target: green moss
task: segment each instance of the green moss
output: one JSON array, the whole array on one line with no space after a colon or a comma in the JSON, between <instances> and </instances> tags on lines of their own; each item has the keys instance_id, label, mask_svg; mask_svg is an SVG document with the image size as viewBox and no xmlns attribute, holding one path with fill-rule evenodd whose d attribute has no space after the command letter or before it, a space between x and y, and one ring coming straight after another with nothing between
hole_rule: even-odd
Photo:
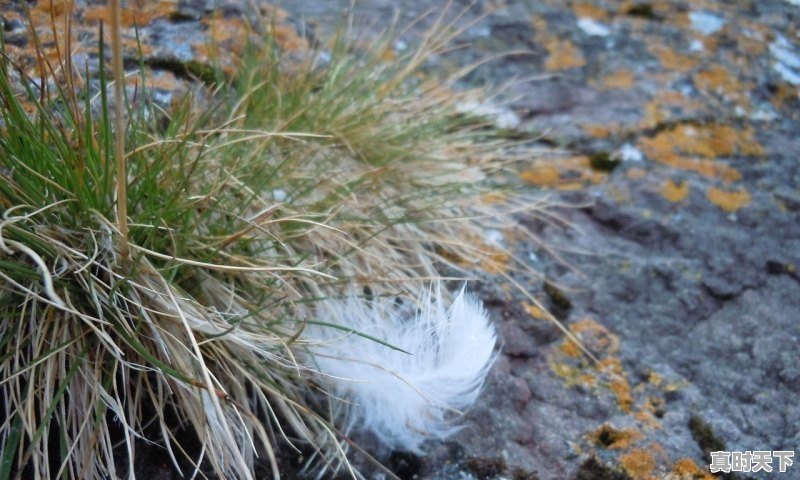
<instances>
[{"instance_id":1,"label":"green moss","mask_svg":"<svg viewBox=\"0 0 800 480\"><path fill-rule=\"evenodd\" d=\"M607 172L611 172L621 164L621 160L615 157L611 157L608 152L597 152L590 155L590 164L591 168L597 171Z\"/></svg>"},{"instance_id":2,"label":"green moss","mask_svg":"<svg viewBox=\"0 0 800 480\"><path fill-rule=\"evenodd\" d=\"M574 479L575 480L632 480L628 474L618 469L613 468L603 463L594 457L591 457L582 464Z\"/></svg>"},{"instance_id":3,"label":"green moss","mask_svg":"<svg viewBox=\"0 0 800 480\"><path fill-rule=\"evenodd\" d=\"M652 5L648 3L644 3L640 4L634 5L627 9L626 14L632 16L643 18L650 20L658 20L658 18L655 14Z\"/></svg>"},{"instance_id":4,"label":"green moss","mask_svg":"<svg viewBox=\"0 0 800 480\"><path fill-rule=\"evenodd\" d=\"M512 480L539 480L538 476L535 472L529 471L519 467L512 469L511 476Z\"/></svg>"},{"instance_id":5,"label":"green moss","mask_svg":"<svg viewBox=\"0 0 800 480\"><path fill-rule=\"evenodd\" d=\"M208 85L215 85L219 83L222 78L221 72L210 66L193 60L189 61L183 61L175 59L165 58L153 58L145 60L145 64L154 69L166 70L182 78L196 78Z\"/></svg>"},{"instance_id":6,"label":"green moss","mask_svg":"<svg viewBox=\"0 0 800 480\"><path fill-rule=\"evenodd\" d=\"M564 312L568 311L572 307L571 302L565 294L560 289L550 282L546 281L543 288L545 292L551 300L553 306L560 310Z\"/></svg>"},{"instance_id":7,"label":"green moss","mask_svg":"<svg viewBox=\"0 0 800 480\"><path fill-rule=\"evenodd\" d=\"M715 435L710 425L694 414L690 419L688 425L693 438L709 460L710 460L709 452L716 451L725 451L725 443Z\"/></svg>"}]
</instances>

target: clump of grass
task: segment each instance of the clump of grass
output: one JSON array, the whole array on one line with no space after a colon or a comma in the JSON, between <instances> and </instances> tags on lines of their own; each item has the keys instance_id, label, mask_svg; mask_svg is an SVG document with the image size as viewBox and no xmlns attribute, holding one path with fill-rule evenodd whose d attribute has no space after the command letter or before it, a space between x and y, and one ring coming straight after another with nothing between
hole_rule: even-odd
<instances>
[{"instance_id":1,"label":"clump of grass","mask_svg":"<svg viewBox=\"0 0 800 480\"><path fill-rule=\"evenodd\" d=\"M499 227L498 210L519 211L537 207L524 198L506 195L507 203L482 202L481 197L500 188L487 178L504 167L511 144L495 136L491 124L456 112L462 94L441 88L442 80L418 76L425 59L444 50L454 33L440 23L417 49L389 63L380 60L392 43L387 39L368 51L356 52L340 38L326 55L314 54L291 66L275 44L251 49L229 89L219 89L216 107L199 111L190 98L166 113L146 100L125 103L127 121L122 130L113 127L106 74L83 84L57 81L56 71L71 76L73 65L41 63L42 78L33 82L4 55L0 61L0 443L0 478L115 478L133 475L135 448L144 440L163 445L178 466L180 457L221 477L250 478L255 454L265 457L278 477L275 444L307 443L330 469L342 468L357 476L347 460L348 438L341 422L347 404L327 390L316 371L306 327L343 329L326 316L325 301L345 296L398 297L415 306L420 286L440 278L443 265L465 271L497 254L474 240L482 237L484 227ZM185 451L176 426L194 431L202 447L200 454ZM125 179L126 218L116 218L118 191L114 178ZM124 159L115 150L114 133L124 135Z\"/></svg>"}]
</instances>

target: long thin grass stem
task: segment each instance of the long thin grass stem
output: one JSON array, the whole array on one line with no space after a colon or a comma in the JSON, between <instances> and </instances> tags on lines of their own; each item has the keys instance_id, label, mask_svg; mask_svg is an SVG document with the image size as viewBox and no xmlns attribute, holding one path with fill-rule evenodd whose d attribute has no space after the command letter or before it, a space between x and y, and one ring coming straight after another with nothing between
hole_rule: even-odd
<instances>
[{"instance_id":1,"label":"long thin grass stem","mask_svg":"<svg viewBox=\"0 0 800 480\"><path fill-rule=\"evenodd\" d=\"M112 49L112 64L114 80L115 110L115 154L117 165L117 180L116 187L118 227L121 236L120 251L123 260L127 259L129 255L127 215L127 183L125 151L124 104L124 78L121 33L121 10L119 0L110 0Z\"/></svg>"}]
</instances>

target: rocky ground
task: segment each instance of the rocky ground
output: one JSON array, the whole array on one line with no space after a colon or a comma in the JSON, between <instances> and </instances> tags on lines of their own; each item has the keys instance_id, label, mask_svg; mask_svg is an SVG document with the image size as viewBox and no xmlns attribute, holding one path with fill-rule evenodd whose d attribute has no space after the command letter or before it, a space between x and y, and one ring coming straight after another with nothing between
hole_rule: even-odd
<instances>
[{"instance_id":1,"label":"rocky ground","mask_svg":"<svg viewBox=\"0 0 800 480\"><path fill-rule=\"evenodd\" d=\"M463 430L447 442L430 444L422 457L395 451L384 459L401 479L592 479L709 478L706 451L800 450L800 49L800 6L796 0L688 1L500 1L452 2L451 15L463 11L464 47L439 58L430 68L453 69L492 55L500 56L467 77L468 84L506 86L497 118L520 132L538 136L546 157L519 165L519 177L533 189L547 190L553 202L573 205L557 211L563 222L526 221L525 226L540 242L506 237L507 245L546 277L527 286L590 351L596 362L580 352L528 299L489 276L478 287L499 326L503 348L484 393L467 416ZM204 62L213 55L197 32L209 32L234 53L241 45L235 23L243 11L238 2L212 9L209 2L192 1L162 11L152 5L140 34L147 39L145 57L164 95L170 96L181 78L204 75ZM284 1L279 40L289 48L299 48L334 26L350 1ZM355 25L367 32L378 32L396 16L400 24L416 19L435 3L424 0L356 2ZM6 9L3 27L8 48L26 49L15 37L19 19ZM800 478L800 464L783 474L738 473L723 478ZM436 18L428 15L395 46L402 51ZM87 22L104 17L104 8L88 7ZM286 460L286 478L294 478L293 462ZM166 470L151 474L170 479Z\"/></svg>"}]
</instances>

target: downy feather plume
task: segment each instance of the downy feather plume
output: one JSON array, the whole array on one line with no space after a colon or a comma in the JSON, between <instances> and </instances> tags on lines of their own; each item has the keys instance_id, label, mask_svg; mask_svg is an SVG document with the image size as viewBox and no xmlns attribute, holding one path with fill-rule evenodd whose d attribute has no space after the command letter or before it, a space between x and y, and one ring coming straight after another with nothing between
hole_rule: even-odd
<instances>
[{"instance_id":1,"label":"downy feather plume","mask_svg":"<svg viewBox=\"0 0 800 480\"><path fill-rule=\"evenodd\" d=\"M318 328L310 336L315 339L311 348L318 371L325 377L335 395L343 397L350 403L344 429L370 430L388 447L418 451L423 440L444 437L457 429L451 421L454 414L470 406L478 395L494 358L496 334L480 301L462 290L456 295L449 309L445 307L440 288L436 287L421 295L416 305L404 307L387 298L370 300L353 296L324 304L319 315L346 329Z\"/></svg>"}]
</instances>

